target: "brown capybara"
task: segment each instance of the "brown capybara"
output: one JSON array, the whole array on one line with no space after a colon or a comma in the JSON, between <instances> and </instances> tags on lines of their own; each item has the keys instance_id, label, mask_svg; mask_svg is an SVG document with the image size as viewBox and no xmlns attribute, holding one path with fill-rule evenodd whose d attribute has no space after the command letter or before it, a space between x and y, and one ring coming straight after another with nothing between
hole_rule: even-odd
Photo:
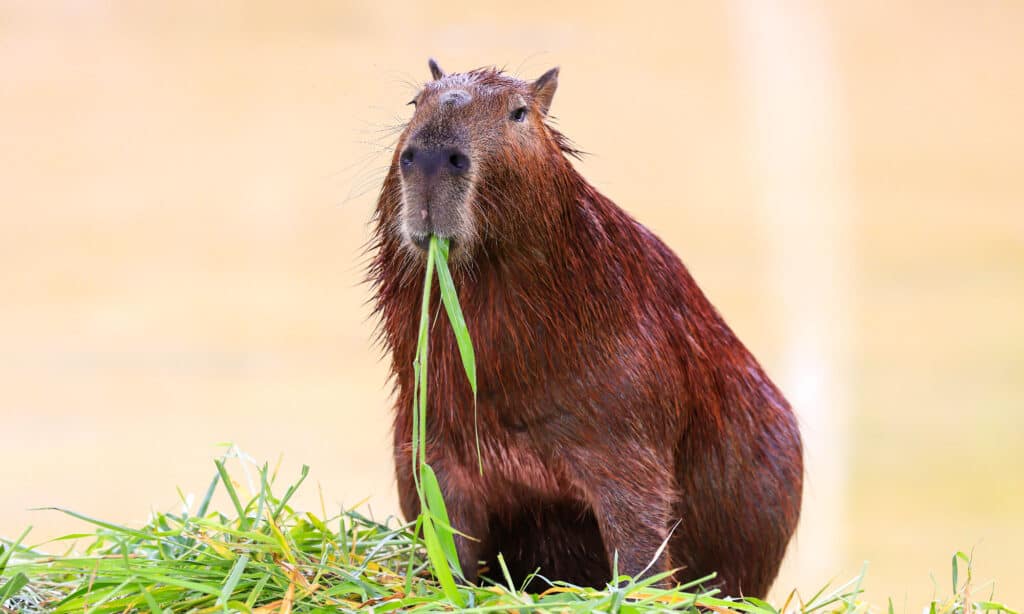
<instances>
[{"instance_id":1,"label":"brown capybara","mask_svg":"<svg viewBox=\"0 0 1024 614\"><path fill-rule=\"evenodd\" d=\"M454 528L477 539L455 539L466 580L478 582L481 563L500 578L496 557L500 551L517 583L536 571L544 578L600 587L612 579L613 561L620 573L634 575L678 568L677 582L718 573L706 586L718 586L728 595L764 596L776 575L799 514L802 488L802 447L796 421L786 400L709 302L678 258L663 242L588 183L567 159L577 152L546 122L557 84L557 68L528 83L491 68L447 75L431 60L432 80L412 99L416 109L400 137L378 200L370 277L396 389L394 450L401 509L408 519L419 513L410 453L413 368L427 245L431 234L451 239L450 264L476 353L479 388L477 412L483 474L478 473L473 396L462 369L456 342L434 292L426 457L438 475Z\"/></svg>"}]
</instances>

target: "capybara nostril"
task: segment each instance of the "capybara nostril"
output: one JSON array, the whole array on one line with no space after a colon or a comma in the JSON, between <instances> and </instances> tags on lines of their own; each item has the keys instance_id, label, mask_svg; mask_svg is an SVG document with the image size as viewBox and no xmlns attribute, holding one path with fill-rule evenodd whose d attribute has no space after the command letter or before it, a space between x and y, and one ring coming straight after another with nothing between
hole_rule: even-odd
<instances>
[{"instance_id":1,"label":"capybara nostril","mask_svg":"<svg viewBox=\"0 0 1024 614\"><path fill-rule=\"evenodd\" d=\"M457 151L450 154L448 161L453 172L461 173L468 170L470 163L469 158L461 152Z\"/></svg>"}]
</instances>

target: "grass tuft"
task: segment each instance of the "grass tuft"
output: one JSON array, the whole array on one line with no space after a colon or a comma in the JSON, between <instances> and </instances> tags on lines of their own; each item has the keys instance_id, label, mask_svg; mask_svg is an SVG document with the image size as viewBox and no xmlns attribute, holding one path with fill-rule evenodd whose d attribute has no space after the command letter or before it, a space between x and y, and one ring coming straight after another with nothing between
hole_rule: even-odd
<instances>
[{"instance_id":1,"label":"grass tuft","mask_svg":"<svg viewBox=\"0 0 1024 614\"><path fill-rule=\"evenodd\" d=\"M321 613L342 611L383 612L398 610L488 612L645 612L670 610L760 614L841 612L850 614L870 611L859 598L864 572L837 588L824 588L805 601L796 590L778 607L763 601L734 599L695 589L696 583L671 589L655 588L659 575L635 579L621 577L600 590L555 582L543 593L530 594L511 584L501 569L490 571L495 583L482 586L455 585L456 599L436 580L426 549L414 531L416 523L379 522L351 508L329 517L295 509L288 503L308 471L306 467L281 497L274 492L275 478L267 468L230 452L216 462L212 485L200 505L185 497L178 513L157 513L141 528L126 527L67 510L57 510L90 525L92 530L54 539L49 545L71 541L85 545L56 555L41 551L47 544L23 545L28 532L14 540L0 540L0 607L5 614L144 612L151 614L237 612L260 614ZM1017 614L988 595L974 601L970 558L958 552L953 567L954 593L925 605L925 611L946 614L993 612ZM227 467L234 461L259 472L258 492L247 493L233 481ZM209 509L212 493L220 488L228 494L229 507L222 511Z\"/></svg>"}]
</instances>

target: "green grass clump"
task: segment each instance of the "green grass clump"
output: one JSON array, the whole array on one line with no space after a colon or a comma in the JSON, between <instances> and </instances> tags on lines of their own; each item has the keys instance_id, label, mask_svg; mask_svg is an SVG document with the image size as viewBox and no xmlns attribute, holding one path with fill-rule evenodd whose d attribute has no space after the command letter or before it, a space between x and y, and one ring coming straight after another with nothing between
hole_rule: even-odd
<instances>
[{"instance_id":1,"label":"green grass clump","mask_svg":"<svg viewBox=\"0 0 1024 614\"><path fill-rule=\"evenodd\" d=\"M666 610L732 612L759 614L830 612L857 613L870 611L859 599L863 574L834 589L824 589L805 600L795 590L785 603L774 606L759 600L734 600L688 587L661 589L653 587L659 576L636 579L621 577L600 590L554 582L543 594L528 594L508 582L502 569L488 570L494 582L480 587L456 584L456 600L439 583L424 546L414 533L416 523L379 522L353 509L335 513L299 511L289 503L308 473L307 467L281 495L274 493L278 470L257 466L258 482L251 494L233 481L228 464L241 462L246 470L253 464L232 450L216 463L213 479L199 503L179 493L183 505L178 513L154 513L148 525L134 529L60 509L91 526L90 531L62 537L49 544L68 542L85 543L56 556L24 543L26 534L13 541L0 541L0 608L5 614L70 613L96 614L128 612L168 613L245 612L260 614L321 613L342 611L381 612L398 610L492 612L515 610L521 612L642 612ZM954 557L952 596L926 605L926 613L1014 612L992 600L976 601L980 589L971 587L969 560L960 553ZM227 493L225 510L210 509L216 491Z\"/></svg>"}]
</instances>

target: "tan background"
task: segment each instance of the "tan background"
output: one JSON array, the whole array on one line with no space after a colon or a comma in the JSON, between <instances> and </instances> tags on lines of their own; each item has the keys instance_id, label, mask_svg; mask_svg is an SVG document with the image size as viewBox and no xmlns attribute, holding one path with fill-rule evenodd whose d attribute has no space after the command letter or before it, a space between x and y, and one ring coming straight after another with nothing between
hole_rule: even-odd
<instances>
[{"instance_id":1,"label":"tan background","mask_svg":"<svg viewBox=\"0 0 1024 614\"><path fill-rule=\"evenodd\" d=\"M125 523L143 523L149 508L172 509L176 486L199 493L212 475L217 442L234 441L258 460L284 456L284 477L308 462L330 505L369 500L378 517L396 510L389 454L387 387L360 281L369 218L392 138L432 54L450 71L494 63L531 77L558 63L563 73L554 109L563 130L592 155L578 165L588 178L675 247L739 334L801 404L814 450L805 531L779 585L812 594L825 579L850 577L869 559L869 598L915 608L948 581L951 552L976 547L979 577L999 579L997 596L1024 604L1024 412L1024 4L1011 2L865 3L685 4L626 9L550 2L266 5L247 3L42 3L0 1L0 535L10 536L33 523L35 541L80 528L67 518L26 508L54 504ZM299 503L317 506L315 484Z\"/></svg>"}]
</instances>

